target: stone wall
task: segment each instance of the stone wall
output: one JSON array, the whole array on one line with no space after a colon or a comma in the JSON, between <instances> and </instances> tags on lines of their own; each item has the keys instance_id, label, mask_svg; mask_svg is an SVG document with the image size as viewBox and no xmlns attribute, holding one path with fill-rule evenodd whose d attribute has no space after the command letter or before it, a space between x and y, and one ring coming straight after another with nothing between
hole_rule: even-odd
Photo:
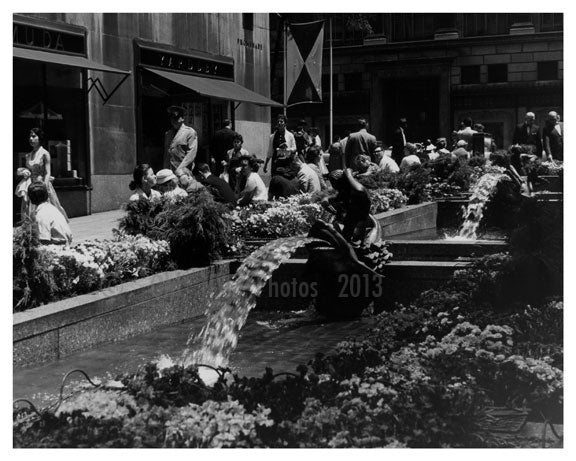
<instances>
[{"instance_id":1,"label":"stone wall","mask_svg":"<svg viewBox=\"0 0 576 461\"><path fill-rule=\"evenodd\" d=\"M137 335L165 325L174 324L186 319L202 316L211 293L217 292L235 271L237 264L230 261L223 261L208 267L162 273L102 290L53 303L13 315L13 366L20 368L54 360L72 353L89 349L93 346Z\"/></svg>"}]
</instances>

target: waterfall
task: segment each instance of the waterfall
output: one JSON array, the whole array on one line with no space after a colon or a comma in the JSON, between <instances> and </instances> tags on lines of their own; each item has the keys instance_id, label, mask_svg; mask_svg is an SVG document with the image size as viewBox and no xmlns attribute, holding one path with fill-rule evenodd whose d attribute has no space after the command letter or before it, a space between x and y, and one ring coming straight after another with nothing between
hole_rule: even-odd
<instances>
[{"instance_id":1,"label":"waterfall","mask_svg":"<svg viewBox=\"0 0 576 461\"><path fill-rule=\"evenodd\" d=\"M249 312L255 307L258 297L275 270L284 262L288 260L298 248L317 239L306 237L288 237L275 240L256 250L244 260L231 281L225 283L222 290L210 301L206 310L207 322L199 334L191 335L187 342L187 347L181 359L181 364L186 367L195 364L206 364L214 367L227 366L229 355L237 344L239 331L246 322Z\"/></svg>"},{"instance_id":2,"label":"waterfall","mask_svg":"<svg viewBox=\"0 0 576 461\"><path fill-rule=\"evenodd\" d=\"M495 171L484 174L478 181L473 190L467 207L464 213L464 222L456 239L461 240L476 240L477 236L476 232L484 214L484 209L488 201L495 191L496 187L500 180L508 176L500 171Z\"/></svg>"}]
</instances>

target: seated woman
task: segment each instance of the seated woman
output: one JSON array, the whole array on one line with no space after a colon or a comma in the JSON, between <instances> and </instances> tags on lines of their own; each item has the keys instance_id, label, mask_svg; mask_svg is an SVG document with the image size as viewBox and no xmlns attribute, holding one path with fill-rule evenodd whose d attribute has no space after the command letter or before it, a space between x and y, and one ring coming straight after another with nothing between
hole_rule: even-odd
<instances>
[{"instance_id":1,"label":"seated woman","mask_svg":"<svg viewBox=\"0 0 576 461\"><path fill-rule=\"evenodd\" d=\"M129 198L130 201L147 200L159 200L161 197L161 193L151 188L156 185L156 177L151 167L147 164L140 164L135 167L133 174L133 180L128 187L135 192Z\"/></svg>"},{"instance_id":2,"label":"seated woman","mask_svg":"<svg viewBox=\"0 0 576 461\"><path fill-rule=\"evenodd\" d=\"M237 205L244 206L257 201L267 201L268 197L268 191L262 179L258 174L259 166L260 161L253 155L251 156L242 156L240 159L241 175L246 178L245 184L239 194Z\"/></svg>"},{"instance_id":3,"label":"seated woman","mask_svg":"<svg viewBox=\"0 0 576 461\"><path fill-rule=\"evenodd\" d=\"M370 158L368 155L360 154L353 160L353 169L356 173L357 176L367 176L376 172L380 169L375 163L372 163Z\"/></svg>"},{"instance_id":4,"label":"seated woman","mask_svg":"<svg viewBox=\"0 0 576 461\"><path fill-rule=\"evenodd\" d=\"M169 169L163 169L158 172L156 176L156 190L162 194L162 196L171 200L175 200L187 197L187 192L178 186L178 179L174 173Z\"/></svg>"},{"instance_id":5,"label":"seated woman","mask_svg":"<svg viewBox=\"0 0 576 461\"><path fill-rule=\"evenodd\" d=\"M195 192L199 190L204 189L204 185L198 181L189 169L185 167L181 167L175 171L175 174L178 179L178 183L180 188L184 190L188 193Z\"/></svg>"},{"instance_id":6,"label":"seated woman","mask_svg":"<svg viewBox=\"0 0 576 461\"><path fill-rule=\"evenodd\" d=\"M320 186L321 190L325 190L328 187L325 180L320 168L320 163L322 152L319 146L314 145L310 147L306 150L305 156L306 162L311 169L316 173L318 177L320 182Z\"/></svg>"}]
</instances>

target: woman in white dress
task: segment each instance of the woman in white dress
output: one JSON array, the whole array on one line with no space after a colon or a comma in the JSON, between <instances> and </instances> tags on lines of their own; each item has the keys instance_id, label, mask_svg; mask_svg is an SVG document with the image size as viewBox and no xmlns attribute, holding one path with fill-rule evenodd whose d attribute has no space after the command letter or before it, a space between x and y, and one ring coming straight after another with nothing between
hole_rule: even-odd
<instances>
[{"instance_id":1,"label":"woman in white dress","mask_svg":"<svg viewBox=\"0 0 576 461\"><path fill-rule=\"evenodd\" d=\"M16 195L22 197L22 217L26 215L30 216L35 207L28 201L27 190L29 185L33 182L43 182L48 192L48 202L57 208L68 221L67 213L63 208L60 203L52 183L53 178L51 175L51 164L50 155L48 151L41 146L45 138L43 130L37 127L30 129L29 138L29 142L33 150L26 155L26 169L18 169L18 175L24 178L18 185L16 191Z\"/></svg>"}]
</instances>

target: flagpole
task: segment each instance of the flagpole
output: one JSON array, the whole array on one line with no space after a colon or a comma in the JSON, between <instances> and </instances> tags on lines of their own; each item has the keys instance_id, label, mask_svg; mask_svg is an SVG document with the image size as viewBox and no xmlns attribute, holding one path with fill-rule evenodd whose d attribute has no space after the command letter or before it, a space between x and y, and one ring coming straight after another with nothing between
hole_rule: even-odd
<instances>
[{"instance_id":1,"label":"flagpole","mask_svg":"<svg viewBox=\"0 0 576 461\"><path fill-rule=\"evenodd\" d=\"M287 60L287 33L288 25L286 20L284 18L284 99L284 103L283 112L284 116L287 116Z\"/></svg>"},{"instance_id":2,"label":"flagpole","mask_svg":"<svg viewBox=\"0 0 576 461\"><path fill-rule=\"evenodd\" d=\"M330 136L328 145L331 145L334 139L333 134L333 59L332 36L332 18L331 16L329 21L330 35L330 39L329 37L330 46L329 50L330 70L329 74L330 76L329 113L329 130Z\"/></svg>"}]
</instances>

